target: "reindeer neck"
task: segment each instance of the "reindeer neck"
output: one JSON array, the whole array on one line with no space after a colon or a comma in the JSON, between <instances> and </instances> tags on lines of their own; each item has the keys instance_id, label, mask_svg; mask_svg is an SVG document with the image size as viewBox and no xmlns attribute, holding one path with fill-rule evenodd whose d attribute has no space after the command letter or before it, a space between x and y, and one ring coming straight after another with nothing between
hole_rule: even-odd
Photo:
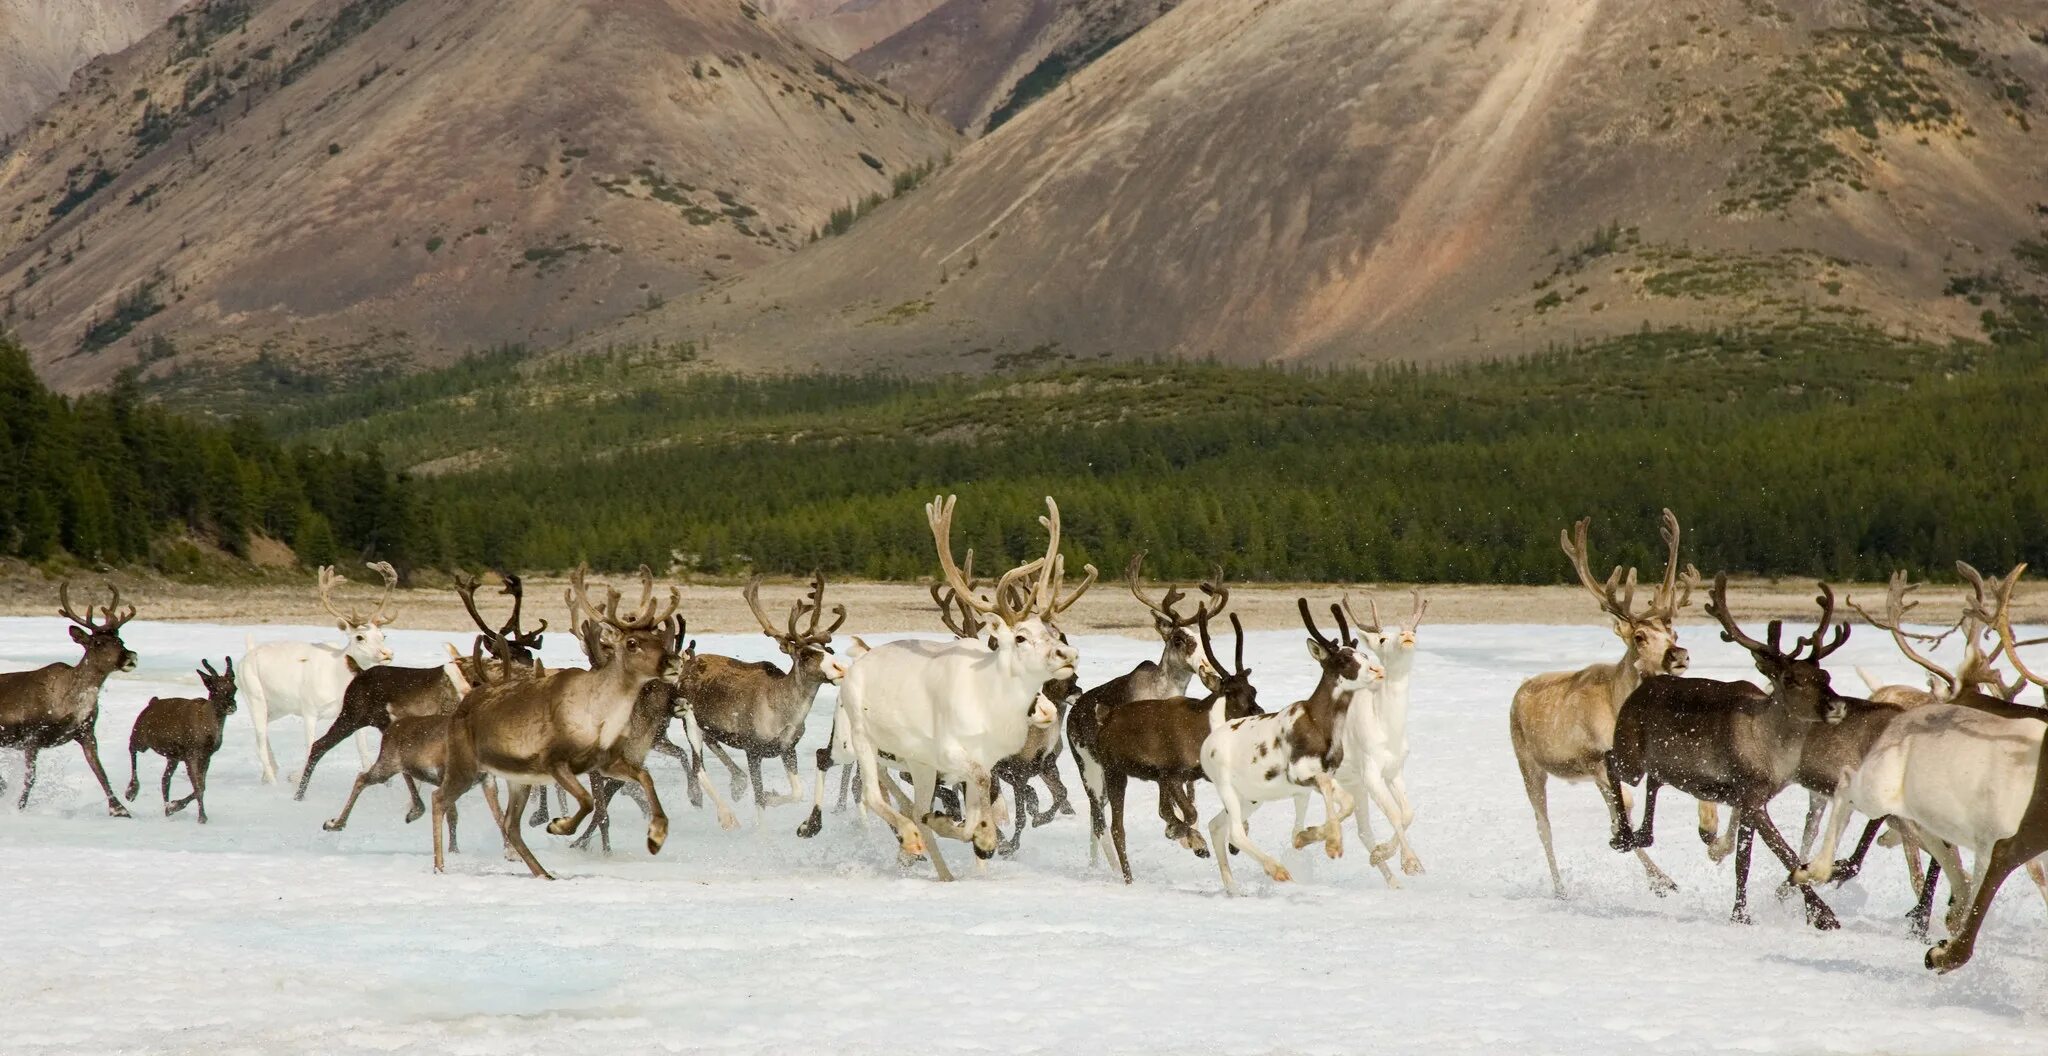
<instances>
[{"instance_id":1,"label":"reindeer neck","mask_svg":"<svg viewBox=\"0 0 2048 1056\"><path fill-rule=\"evenodd\" d=\"M1611 667L1612 676L1610 680L1612 702L1617 711L1621 703L1643 683L1643 677L1639 671L1637 648L1632 644L1627 646L1623 658Z\"/></svg>"},{"instance_id":2,"label":"reindeer neck","mask_svg":"<svg viewBox=\"0 0 2048 1056\"><path fill-rule=\"evenodd\" d=\"M1195 673L1195 667L1189 662L1186 654L1163 643L1161 656L1157 664L1161 681L1170 685L1176 693L1182 691Z\"/></svg>"},{"instance_id":3,"label":"reindeer neck","mask_svg":"<svg viewBox=\"0 0 2048 1056\"><path fill-rule=\"evenodd\" d=\"M82 657L77 663L63 666L68 670L62 677L64 684L64 691L67 698L72 698L89 695L96 699L105 682L115 670L114 665L102 666L91 663L89 657Z\"/></svg>"}]
</instances>

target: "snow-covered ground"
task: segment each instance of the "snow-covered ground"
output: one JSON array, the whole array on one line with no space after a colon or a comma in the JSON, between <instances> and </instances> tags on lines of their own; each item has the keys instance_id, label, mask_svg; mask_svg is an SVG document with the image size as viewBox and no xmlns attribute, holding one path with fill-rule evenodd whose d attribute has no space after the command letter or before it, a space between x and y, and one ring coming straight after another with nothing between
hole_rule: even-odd
<instances>
[{"instance_id":1,"label":"snow-covered ground","mask_svg":"<svg viewBox=\"0 0 2048 1056\"><path fill-rule=\"evenodd\" d=\"M20 756L0 753L9 788L0 831L0 1053L361 1051L459 1053L605 1051L1508 1052L2039 1052L2048 1042L2048 935L2042 900L2018 873L2007 886L1973 963L1948 978L1929 974L1899 920L1911 901L1897 853L1876 851L1862 879L1827 895L1845 927L1821 935L1768 893L1782 874L1759 848L1755 926L1729 924L1731 869L1706 862L1684 797L1668 797L1656 856L1683 890L1657 900L1631 858L1608 851L1605 813L1591 787L1552 785L1551 808L1570 899L1553 899L1506 734L1507 701L1526 675L1612 657L1615 643L1604 627L1424 626L1416 674L1409 779L1419 812L1413 838L1430 871L1388 891L1349 832L1345 859L1286 851L1296 882L1276 886L1247 861L1237 869L1249 897L1222 896L1215 867L1159 837L1150 785L1132 788L1132 888L1089 866L1084 813L1029 832L1021 855L942 886L924 864L900 866L887 828L831 813L814 841L793 836L805 808L782 806L728 834L687 803L672 763L656 764L674 828L661 856L645 855L634 809L622 805L614 857L576 851L537 831L529 841L564 881L542 884L501 858L477 796L465 801L463 848L444 877L430 874L428 826L403 824L399 784L367 792L344 833L321 831L344 798L357 764L347 747L327 756L305 803L260 782L245 710L234 717L211 778L210 825L160 816L150 760L134 820L110 819L75 748L46 752L30 809L15 813ZM243 638L333 637L332 630L137 623L123 631L142 666L109 682L99 732L109 776L125 787L127 730L150 695L198 693L195 662L243 652ZM1302 696L1315 674L1297 633L1255 633L1248 654L1265 705ZM0 670L75 658L61 619L0 619ZM1156 652L1149 640L1082 637L1084 683L1097 682ZM1839 682L1858 688L1851 665L1907 680L1889 640L1861 628L1835 661ZM1753 678L1746 656L1699 626L1685 629L1698 675ZM436 659L446 634L393 631L399 663ZM1258 814L1253 833L1269 850L1288 846L1286 805ZM711 636L701 648L768 659L767 639ZM296 719L272 727L283 770L304 755ZM1794 839L1805 795L1781 797L1776 817ZM830 721L829 688L814 713L803 764ZM548 660L569 663L574 643L551 633Z\"/></svg>"}]
</instances>

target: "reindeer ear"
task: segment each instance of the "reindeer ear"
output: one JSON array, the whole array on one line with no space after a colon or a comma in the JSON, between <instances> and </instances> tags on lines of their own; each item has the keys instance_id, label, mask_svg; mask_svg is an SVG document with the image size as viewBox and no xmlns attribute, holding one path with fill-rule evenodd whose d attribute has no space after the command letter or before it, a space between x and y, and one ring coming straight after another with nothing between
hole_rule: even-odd
<instances>
[{"instance_id":1,"label":"reindeer ear","mask_svg":"<svg viewBox=\"0 0 2048 1056\"><path fill-rule=\"evenodd\" d=\"M983 641L990 651L999 651L1001 644L1001 632L1002 626L998 620L998 630L992 631L985 631L982 636Z\"/></svg>"},{"instance_id":2,"label":"reindeer ear","mask_svg":"<svg viewBox=\"0 0 2048 1056\"><path fill-rule=\"evenodd\" d=\"M89 634L82 628L75 625L69 628L71 638L78 644L83 645L89 640Z\"/></svg>"},{"instance_id":3,"label":"reindeer ear","mask_svg":"<svg viewBox=\"0 0 2048 1056\"><path fill-rule=\"evenodd\" d=\"M1320 663L1328 659L1330 654L1321 644L1313 639L1307 639L1307 645L1310 656Z\"/></svg>"},{"instance_id":4,"label":"reindeer ear","mask_svg":"<svg viewBox=\"0 0 2048 1056\"><path fill-rule=\"evenodd\" d=\"M338 629L345 633L351 632L352 628L349 622L345 620L337 622Z\"/></svg>"}]
</instances>

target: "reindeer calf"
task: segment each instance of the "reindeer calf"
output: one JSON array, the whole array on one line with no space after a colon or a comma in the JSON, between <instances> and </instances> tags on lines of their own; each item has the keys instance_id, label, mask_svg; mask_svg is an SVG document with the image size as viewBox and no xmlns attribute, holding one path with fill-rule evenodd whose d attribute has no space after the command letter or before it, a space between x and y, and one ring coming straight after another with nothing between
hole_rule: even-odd
<instances>
[{"instance_id":1,"label":"reindeer calf","mask_svg":"<svg viewBox=\"0 0 2048 1056\"><path fill-rule=\"evenodd\" d=\"M211 758L221 745L226 718L237 710L234 666L231 658L225 658L226 673L216 671L210 661L204 662L198 672L208 694L206 698L152 698L136 720L130 736L131 776L125 795L131 803L139 793L138 758L143 751L157 752L168 760L160 783L166 817L196 802L198 823L207 822L204 794ZM173 772L181 763L185 768L192 793L174 802L168 799Z\"/></svg>"}]
</instances>

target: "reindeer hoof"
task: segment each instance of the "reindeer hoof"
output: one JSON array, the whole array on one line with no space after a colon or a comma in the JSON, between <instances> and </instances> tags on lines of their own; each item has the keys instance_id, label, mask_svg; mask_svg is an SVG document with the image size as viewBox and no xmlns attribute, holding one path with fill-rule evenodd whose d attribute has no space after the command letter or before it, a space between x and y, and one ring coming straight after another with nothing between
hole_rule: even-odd
<instances>
[{"instance_id":1,"label":"reindeer hoof","mask_svg":"<svg viewBox=\"0 0 2048 1056\"><path fill-rule=\"evenodd\" d=\"M1955 961L1950 952L1950 941L1944 938L1926 951L1923 960L1925 967L1939 973L1945 973L1960 965L1961 961Z\"/></svg>"},{"instance_id":2,"label":"reindeer hoof","mask_svg":"<svg viewBox=\"0 0 2048 1056\"><path fill-rule=\"evenodd\" d=\"M131 813L117 801L110 801L110 816L120 818L127 818L132 817Z\"/></svg>"},{"instance_id":3,"label":"reindeer hoof","mask_svg":"<svg viewBox=\"0 0 2048 1056\"><path fill-rule=\"evenodd\" d=\"M1320 836L1313 830L1305 830L1294 833L1293 838L1293 845L1295 849L1302 849L1319 840Z\"/></svg>"},{"instance_id":4,"label":"reindeer hoof","mask_svg":"<svg viewBox=\"0 0 2048 1056\"><path fill-rule=\"evenodd\" d=\"M404 819L405 823L410 824L426 814L424 807L414 807L409 809Z\"/></svg>"},{"instance_id":5,"label":"reindeer hoof","mask_svg":"<svg viewBox=\"0 0 2048 1056\"><path fill-rule=\"evenodd\" d=\"M1906 922L1911 936L1924 941L1927 937L1930 925L1929 915L1913 911L1906 915Z\"/></svg>"},{"instance_id":6,"label":"reindeer hoof","mask_svg":"<svg viewBox=\"0 0 2048 1056\"><path fill-rule=\"evenodd\" d=\"M575 830L572 818L566 817L552 819L546 827L546 831L555 836L563 836L572 835Z\"/></svg>"},{"instance_id":7,"label":"reindeer hoof","mask_svg":"<svg viewBox=\"0 0 2048 1056\"><path fill-rule=\"evenodd\" d=\"M721 829L728 831L734 830L740 828L740 823L736 816L728 810L720 814L719 821Z\"/></svg>"},{"instance_id":8,"label":"reindeer hoof","mask_svg":"<svg viewBox=\"0 0 2048 1056\"><path fill-rule=\"evenodd\" d=\"M1425 870L1419 859L1412 855L1403 856L1401 868L1404 875L1415 876L1424 874Z\"/></svg>"},{"instance_id":9,"label":"reindeer hoof","mask_svg":"<svg viewBox=\"0 0 2048 1056\"><path fill-rule=\"evenodd\" d=\"M1828 931L1838 930L1840 926L1839 920L1830 909L1824 906L1809 907L1807 915L1808 923L1817 930Z\"/></svg>"},{"instance_id":10,"label":"reindeer hoof","mask_svg":"<svg viewBox=\"0 0 2048 1056\"><path fill-rule=\"evenodd\" d=\"M1718 836L1716 829L1697 829L1697 834L1704 845L1713 846Z\"/></svg>"},{"instance_id":11,"label":"reindeer hoof","mask_svg":"<svg viewBox=\"0 0 2048 1056\"><path fill-rule=\"evenodd\" d=\"M914 859L923 857L927 851L920 834L913 832L899 839L900 852L904 855Z\"/></svg>"},{"instance_id":12,"label":"reindeer hoof","mask_svg":"<svg viewBox=\"0 0 2048 1056\"><path fill-rule=\"evenodd\" d=\"M1369 856L1370 864L1377 867L1392 859L1396 850L1392 844L1384 843L1373 846Z\"/></svg>"},{"instance_id":13,"label":"reindeer hoof","mask_svg":"<svg viewBox=\"0 0 2048 1056\"><path fill-rule=\"evenodd\" d=\"M132 782L125 792L125 798L131 802L136 799L139 791L139 785Z\"/></svg>"},{"instance_id":14,"label":"reindeer hoof","mask_svg":"<svg viewBox=\"0 0 2048 1056\"><path fill-rule=\"evenodd\" d=\"M1656 897L1663 898L1678 890L1678 885L1667 876L1658 876L1651 879L1651 890ZM1564 897L1563 890L1558 888L1558 897Z\"/></svg>"},{"instance_id":15,"label":"reindeer hoof","mask_svg":"<svg viewBox=\"0 0 2048 1056\"><path fill-rule=\"evenodd\" d=\"M331 819L322 823L322 827L324 831L341 831L344 827L344 823L337 819Z\"/></svg>"},{"instance_id":16,"label":"reindeer hoof","mask_svg":"<svg viewBox=\"0 0 2048 1056\"><path fill-rule=\"evenodd\" d=\"M1731 914L1730 919L1732 923L1747 925L1753 924L1753 920L1748 912L1744 909L1736 909Z\"/></svg>"},{"instance_id":17,"label":"reindeer hoof","mask_svg":"<svg viewBox=\"0 0 2048 1056\"><path fill-rule=\"evenodd\" d=\"M1289 882L1292 880L1291 873L1283 866L1277 865L1268 872L1273 881L1282 883Z\"/></svg>"},{"instance_id":18,"label":"reindeer hoof","mask_svg":"<svg viewBox=\"0 0 2048 1056\"><path fill-rule=\"evenodd\" d=\"M796 830L796 835L802 838L812 838L820 832L822 827L822 810L815 806L804 822L799 825Z\"/></svg>"},{"instance_id":19,"label":"reindeer hoof","mask_svg":"<svg viewBox=\"0 0 2048 1056\"><path fill-rule=\"evenodd\" d=\"M1847 860L1840 860L1835 863L1831 879L1834 886L1839 887L1848 881L1855 878L1859 870L1853 863Z\"/></svg>"}]
</instances>

